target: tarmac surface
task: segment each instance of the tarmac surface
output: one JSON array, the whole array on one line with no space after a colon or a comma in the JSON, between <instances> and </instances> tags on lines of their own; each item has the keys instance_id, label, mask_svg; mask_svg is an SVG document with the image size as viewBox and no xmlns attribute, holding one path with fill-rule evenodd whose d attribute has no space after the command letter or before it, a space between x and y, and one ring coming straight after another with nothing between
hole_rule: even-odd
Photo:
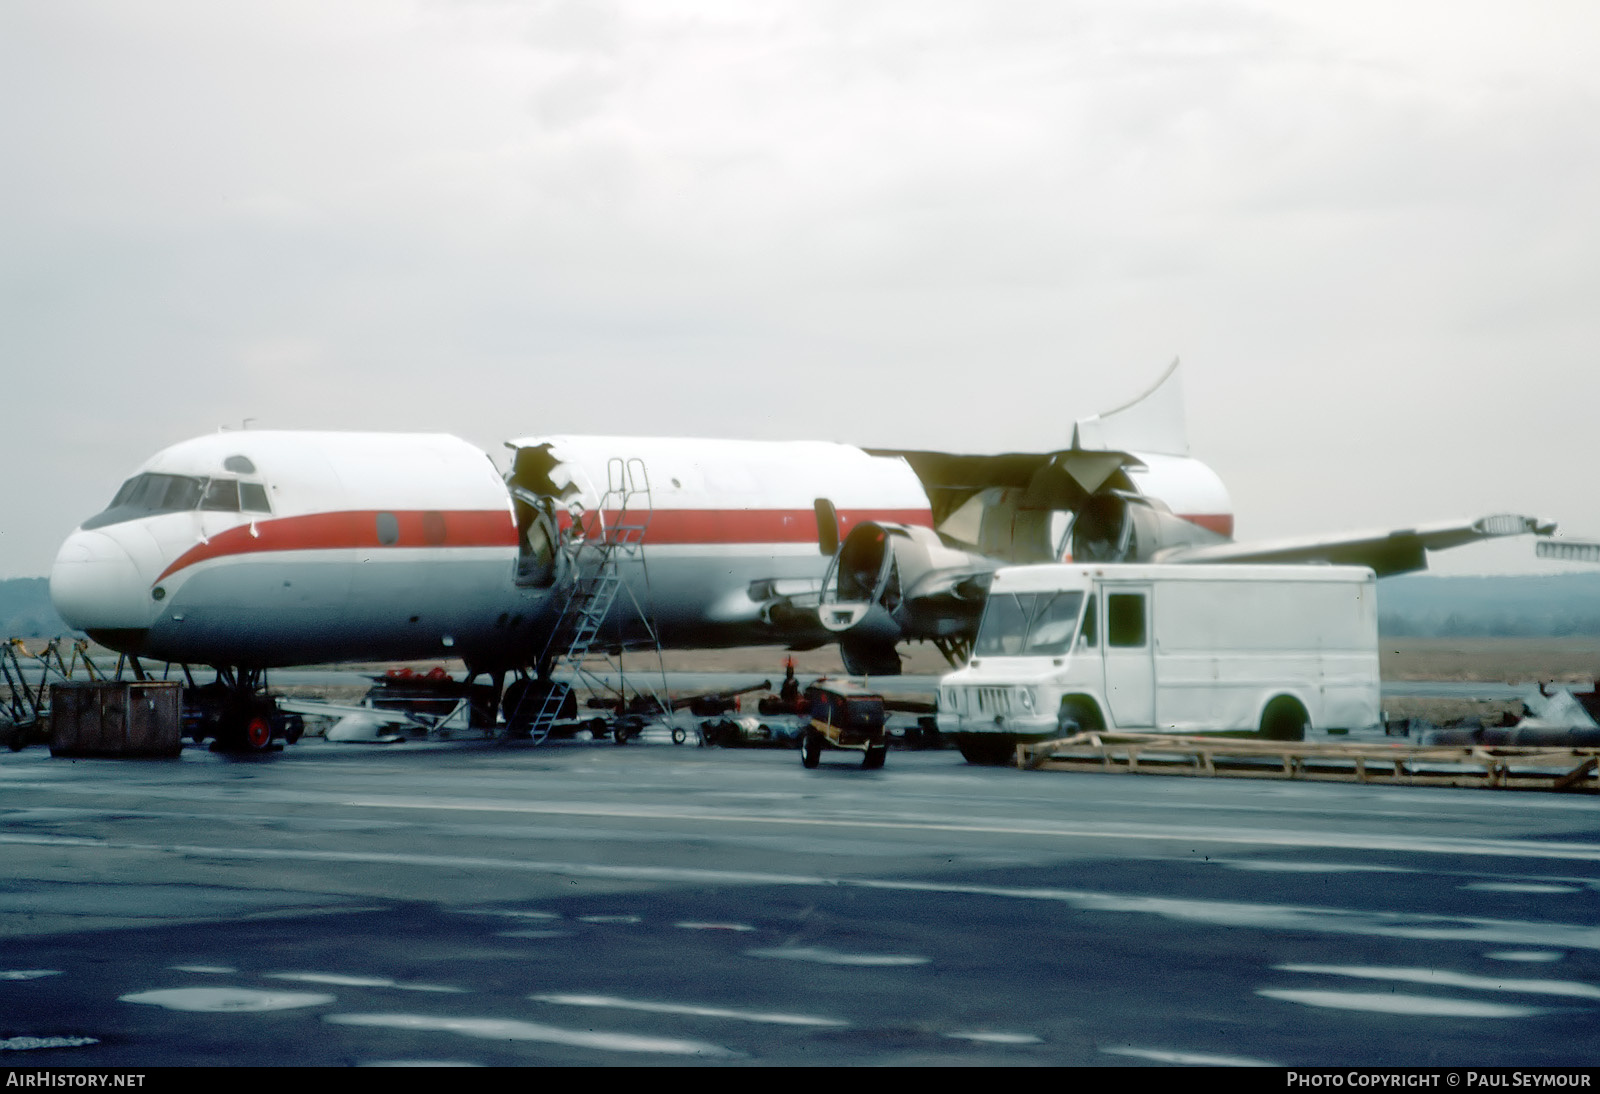
<instances>
[{"instance_id":1,"label":"tarmac surface","mask_svg":"<svg viewBox=\"0 0 1600 1094\"><path fill-rule=\"evenodd\" d=\"M174 761L60 760L38 746L0 759L0 1063L9 1066L523 1064L1249 1065L1593 1065L1600 1048L1600 798L1554 794L1030 772L967 766L955 751L892 751L883 771L862 771L857 754L827 752L818 771L803 770L794 751L552 741L541 747L468 741L371 747L307 741L274 755L239 759L191 747Z\"/></svg>"}]
</instances>

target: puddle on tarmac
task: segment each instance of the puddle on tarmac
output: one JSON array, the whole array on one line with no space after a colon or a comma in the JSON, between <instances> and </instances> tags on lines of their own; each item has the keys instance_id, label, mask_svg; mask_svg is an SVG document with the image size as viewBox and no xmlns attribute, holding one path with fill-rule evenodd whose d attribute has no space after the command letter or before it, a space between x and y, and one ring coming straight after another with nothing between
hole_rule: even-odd
<instances>
[{"instance_id":1,"label":"puddle on tarmac","mask_svg":"<svg viewBox=\"0 0 1600 1094\"><path fill-rule=\"evenodd\" d=\"M25 981L44 978L51 976L61 975L60 970L38 969L20 969L18 970L0 970L0 981Z\"/></svg>"},{"instance_id":2,"label":"puddle on tarmac","mask_svg":"<svg viewBox=\"0 0 1600 1094\"><path fill-rule=\"evenodd\" d=\"M680 922L673 925L678 928L693 930L705 930L739 932L754 932L756 928L750 925L735 923L694 922Z\"/></svg>"},{"instance_id":3,"label":"puddle on tarmac","mask_svg":"<svg viewBox=\"0 0 1600 1094\"><path fill-rule=\"evenodd\" d=\"M201 974L232 974L238 972L236 968L224 966L200 965L177 965L168 967L174 971Z\"/></svg>"},{"instance_id":4,"label":"puddle on tarmac","mask_svg":"<svg viewBox=\"0 0 1600 1094\"><path fill-rule=\"evenodd\" d=\"M442 993L464 993L464 989L449 986L401 983L389 978L352 976L340 974L305 972L266 973L263 978L340 986L385 988L410 991Z\"/></svg>"},{"instance_id":5,"label":"puddle on tarmac","mask_svg":"<svg viewBox=\"0 0 1600 1094\"><path fill-rule=\"evenodd\" d=\"M1548 883L1518 882L1473 882L1460 887L1465 890L1487 892L1497 892L1539 894L1568 894L1582 891L1581 887Z\"/></svg>"},{"instance_id":6,"label":"puddle on tarmac","mask_svg":"<svg viewBox=\"0 0 1600 1094\"><path fill-rule=\"evenodd\" d=\"M284 1010L327 1004L334 1001L334 995L290 992L270 992L240 988L221 988L203 987L154 990L120 996L121 1001L160 1006L172 1010L199 1012L260 1012Z\"/></svg>"},{"instance_id":7,"label":"puddle on tarmac","mask_svg":"<svg viewBox=\"0 0 1600 1094\"><path fill-rule=\"evenodd\" d=\"M78 1047L100 1043L97 1038L87 1037L42 1037L20 1036L0 1040L0 1051L28 1051L33 1050Z\"/></svg>"},{"instance_id":8,"label":"puddle on tarmac","mask_svg":"<svg viewBox=\"0 0 1600 1094\"><path fill-rule=\"evenodd\" d=\"M479 1063L451 1060L408 1059L406 1060L394 1060L372 1061L357 1064L356 1066L365 1067L427 1068L431 1067L444 1068L472 1068L485 1066Z\"/></svg>"},{"instance_id":9,"label":"puddle on tarmac","mask_svg":"<svg viewBox=\"0 0 1600 1094\"><path fill-rule=\"evenodd\" d=\"M1102 1053L1147 1059L1158 1062L1184 1066L1249 1067L1279 1067L1274 1063L1253 1058L1195 1053L1182 1051L1129 1047L1101 1048Z\"/></svg>"},{"instance_id":10,"label":"puddle on tarmac","mask_svg":"<svg viewBox=\"0 0 1600 1094\"><path fill-rule=\"evenodd\" d=\"M592 924L637 924L642 922L641 917L634 915L587 915L578 917L580 922Z\"/></svg>"},{"instance_id":11,"label":"puddle on tarmac","mask_svg":"<svg viewBox=\"0 0 1600 1094\"><path fill-rule=\"evenodd\" d=\"M778 947L745 951L748 956L806 961L833 965L875 967L898 967L922 965L930 962L930 958L911 955L866 954L846 953L815 947Z\"/></svg>"},{"instance_id":12,"label":"puddle on tarmac","mask_svg":"<svg viewBox=\"0 0 1600 1094\"><path fill-rule=\"evenodd\" d=\"M1565 955L1563 951L1539 950L1509 950L1488 952L1484 956L1493 960L1523 962L1554 962L1562 960Z\"/></svg>"},{"instance_id":13,"label":"puddle on tarmac","mask_svg":"<svg viewBox=\"0 0 1600 1094\"><path fill-rule=\"evenodd\" d=\"M1063 899L1084 910L1151 914L1176 921L1258 929L1508 944L1525 946L1600 949L1600 929L1587 925L1427 915L1386 911L1358 911L1313 907L1063 891L1059 898L1050 890L1034 890L1038 894Z\"/></svg>"},{"instance_id":14,"label":"puddle on tarmac","mask_svg":"<svg viewBox=\"0 0 1600 1094\"><path fill-rule=\"evenodd\" d=\"M1361 872L1407 873L1415 872L1405 868L1388 866L1334 863L1278 861L1242 859L1217 860L1219 864L1238 870L1268 872L1311 873L1338 873Z\"/></svg>"},{"instance_id":15,"label":"puddle on tarmac","mask_svg":"<svg viewBox=\"0 0 1600 1094\"><path fill-rule=\"evenodd\" d=\"M1509 1018L1530 1017L1545 1013L1545 1008L1385 992L1373 993L1260 989L1257 994L1268 997L1315 1007L1423 1017Z\"/></svg>"},{"instance_id":16,"label":"puddle on tarmac","mask_svg":"<svg viewBox=\"0 0 1600 1094\"><path fill-rule=\"evenodd\" d=\"M562 1005L623 1009L643 1012L719 1018L772 1024L819 1027L842 1027L849 1024L841 1020L816 1016L751 1011L711 1006L622 999L616 997L573 994L538 994L528 997L534 1001Z\"/></svg>"},{"instance_id":17,"label":"puddle on tarmac","mask_svg":"<svg viewBox=\"0 0 1600 1094\"><path fill-rule=\"evenodd\" d=\"M529 929L497 932L497 937L525 939L551 939L572 937L575 932L564 930L539 930Z\"/></svg>"},{"instance_id":18,"label":"puddle on tarmac","mask_svg":"<svg viewBox=\"0 0 1600 1094\"><path fill-rule=\"evenodd\" d=\"M1395 981L1453 988L1549 995L1571 998L1600 1000L1600 988L1582 982L1480 976L1426 968L1367 966L1338 966L1286 964L1273 967L1278 971L1332 975L1376 980Z\"/></svg>"},{"instance_id":19,"label":"puddle on tarmac","mask_svg":"<svg viewBox=\"0 0 1600 1094\"><path fill-rule=\"evenodd\" d=\"M947 1038L988 1044L1005 1045L1024 1045L1043 1044L1042 1038L1031 1034L1013 1033L992 1031L962 1031L944 1034Z\"/></svg>"},{"instance_id":20,"label":"puddle on tarmac","mask_svg":"<svg viewBox=\"0 0 1600 1094\"><path fill-rule=\"evenodd\" d=\"M336 1014L325 1016L324 1020L334 1024L379 1027L416 1032L444 1032L498 1041L533 1041L620 1052L708 1057L731 1057L737 1055L727 1048L692 1040L568 1029L519 1020L484 1018L466 1018L397 1014Z\"/></svg>"},{"instance_id":21,"label":"puddle on tarmac","mask_svg":"<svg viewBox=\"0 0 1600 1094\"><path fill-rule=\"evenodd\" d=\"M456 914L483 916L495 916L513 918L548 920L557 920L564 918L558 913L536 910L473 909L456 909Z\"/></svg>"}]
</instances>

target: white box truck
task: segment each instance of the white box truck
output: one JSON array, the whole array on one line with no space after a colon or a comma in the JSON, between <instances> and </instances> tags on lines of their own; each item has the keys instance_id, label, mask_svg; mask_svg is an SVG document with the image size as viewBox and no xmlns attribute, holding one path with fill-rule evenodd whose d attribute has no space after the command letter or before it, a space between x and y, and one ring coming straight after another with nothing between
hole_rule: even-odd
<instances>
[{"instance_id":1,"label":"white box truck","mask_svg":"<svg viewBox=\"0 0 1600 1094\"><path fill-rule=\"evenodd\" d=\"M969 664L940 680L938 726L954 737L970 763L1008 760L1018 742L1052 739L1087 730L1188 733L1255 731L1271 739L1301 740L1310 731L1377 725L1380 698L1375 577L1367 568L1317 565L1060 565L1009 567L995 572Z\"/></svg>"}]
</instances>

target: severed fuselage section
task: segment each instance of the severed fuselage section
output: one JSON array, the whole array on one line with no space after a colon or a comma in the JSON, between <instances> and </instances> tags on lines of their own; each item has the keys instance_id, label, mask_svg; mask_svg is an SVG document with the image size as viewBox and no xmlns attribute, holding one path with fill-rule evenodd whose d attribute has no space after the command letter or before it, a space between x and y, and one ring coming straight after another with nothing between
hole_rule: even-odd
<instances>
[{"instance_id":1,"label":"severed fuselage section","mask_svg":"<svg viewBox=\"0 0 1600 1094\"><path fill-rule=\"evenodd\" d=\"M858 527L847 536L819 597L819 619L838 641L850 669L884 675L895 670L894 642L913 638L933 642L954 665L965 661L985 600L989 575L999 566L1072 560L1114 562L1153 561L1190 547L1227 542L1232 529L1231 506L1219 478L1203 464L1188 457L1074 449L1055 453L976 456L932 452L876 451L877 457L903 460L917 476L930 502L930 525Z\"/></svg>"},{"instance_id":2,"label":"severed fuselage section","mask_svg":"<svg viewBox=\"0 0 1600 1094\"><path fill-rule=\"evenodd\" d=\"M775 643L803 649L838 641L852 670L884 674L898 671L897 641L932 640L954 660L962 656L976 630L989 572L1001 564L1059 560L1082 551L1144 559L1165 545L1224 541L1232 520L1225 491L1210 468L1187 458L1091 452L973 456L926 452L877 451L821 443L629 438L545 437L516 441L508 484L519 538L515 582L523 588L564 590L596 564L598 543L620 522L640 523L647 550L619 559L619 572L629 594L609 616L603 633L617 646L650 641L647 619L667 646L700 647ZM618 464L632 461L645 471L626 501L616 492Z\"/></svg>"}]
</instances>

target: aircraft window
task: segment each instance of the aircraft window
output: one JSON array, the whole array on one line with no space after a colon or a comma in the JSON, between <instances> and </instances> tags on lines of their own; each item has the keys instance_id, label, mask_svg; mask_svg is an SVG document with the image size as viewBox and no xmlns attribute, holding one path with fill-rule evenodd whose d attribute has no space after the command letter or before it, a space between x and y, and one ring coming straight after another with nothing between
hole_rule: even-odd
<instances>
[{"instance_id":1,"label":"aircraft window","mask_svg":"<svg viewBox=\"0 0 1600 1094\"><path fill-rule=\"evenodd\" d=\"M143 476L137 476L125 481L119 489L108 509L113 509L126 504L131 497L143 484Z\"/></svg>"},{"instance_id":2,"label":"aircraft window","mask_svg":"<svg viewBox=\"0 0 1600 1094\"><path fill-rule=\"evenodd\" d=\"M397 516L393 513L379 513L376 517L376 526L378 538L380 545L389 546L396 544L399 539L399 526Z\"/></svg>"},{"instance_id":3,"label":"aircraft window","mask_svg":"<svg viewBox=\"0 0 1600 1094\"><path fill-rule=\"evenodd\" d=\"M270 513L271 509L265 487L261 483L241 482L239 485L241 509L248 512L257 512Z\"/></svg>"},{"instance_id":4,"label":"aircraft window","mask_svg":"<svg viewBox=\"0 0 1600 1094\"><path fill-rule=\"evenodd\" d=\"M974 650L976 656L1049 656L1065 653L1071 648L1084 598L1082 591L990 595L985 609Z\"/></svg>"},{"instance_id":5,"label":"aircraft window","mask_svg":"<svg viewBox=\"0 0 1600 1094\"><path fill-rule=\"evenodd\" d=\"M255 474L256 468L252 461L242 455L232 455L225 459L223 465L224 469L231 472L246 474Z\"/></svg>"},{"instance_id":6,"label":"aircraft window","mask_svg":"<svg viewBox=\"0 0 1600 1094\"><path fill-rule=\"evenodd\" d=\"M164 476L168 480L165 486L163 498L159 508L164 511L182 511L197 508L202 490L201 480L180 476Z\"/></svg>"},{"instance_id":7,"label":"aircraft window","mask_svg":"<svg viewBox=\"0 0 1600 1094\"><path fill-rule=\"evenodd\" d=\"M203 478L153 473L145 473L125 482L107 509L84 523L84 529L98 528L159 513L191 510L198 507L204 484Z\"/></svg>"},{"instance_id":8,"label":"aircraft window","mask_svg":"<svg viewBox=\"0 0 1600 1094\"><path fill-rule=\"evenodd\" d=\"M200 504L201 509L211 511L236 512L240 511L240 495L237 480L227 479L217 479L211 481L206 488Z\"/></svg>"},{"instance_id":9,"label":"aircraft window","mask_svg":"<svg viewBox=\"0 0 1600 1094\"><path fill-rule=\"evenodd\" d=\"M440 546L446 542L447 534L446 518L443 513L436 511L428 511L423 513L422 524L424 542L431 546Z\"/></svg>"},{"instance_id":10,"label":"aircraft window","mask_svg":"<svg viewBox=\"0 0 1600 1094\"><path fill-rule=\"evenodd\" d=\"M1145 597L1141 594L1108 594L1107 599L1108 633L1108 644L1113 647L1141 647L1145 645Z\"/></svg>"}]
</instances>

